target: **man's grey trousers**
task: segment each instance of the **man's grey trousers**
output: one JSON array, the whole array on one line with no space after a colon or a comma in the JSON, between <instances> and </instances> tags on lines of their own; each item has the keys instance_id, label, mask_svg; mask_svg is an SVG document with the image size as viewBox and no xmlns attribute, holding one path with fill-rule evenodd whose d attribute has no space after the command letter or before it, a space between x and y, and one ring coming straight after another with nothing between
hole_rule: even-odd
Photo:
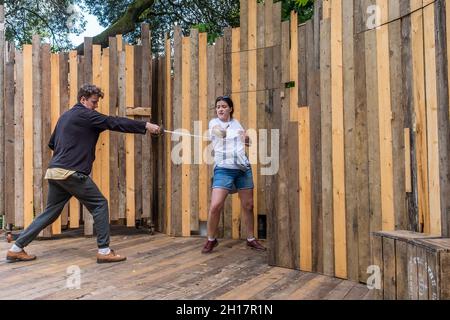
<instances>
[{"instance_id":1,"label":"man's grey trousers","mask_svg":"<svg viewBox=\"0 0 450 320\"><path fill-rule=\"evenodd\" d=\"M91 178L83 173L76 172L64 180L48 180L49 185L46 209L39 215L36 218L26 230L24 230L16 241L16 245L21 248L25 247L37 237L42 230L57 220L65 205L72 196L76 197L89 211L93 216L94 222L94 226L97 236L97 243L99 248L105 248L109 247L109 240L110 231L108 205L107 201Z\"/></svg>"}]
</instances>

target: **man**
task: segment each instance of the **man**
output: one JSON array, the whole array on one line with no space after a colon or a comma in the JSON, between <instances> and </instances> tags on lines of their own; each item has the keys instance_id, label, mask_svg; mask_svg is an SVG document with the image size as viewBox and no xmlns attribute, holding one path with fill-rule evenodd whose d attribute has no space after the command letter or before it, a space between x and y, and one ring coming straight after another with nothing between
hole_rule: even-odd
<instances>
[{"instance_id":1,"label":"man","mask_svg":"<svg viewBox=\"0 0 450 320\"><path fill-rule=\"evenodd\" d=\"M46 208L19 237L7 253L7 262L28 261L36 259L36 256L27 254L23 249L38 236L40 232L58 218L66 204L72 196L76 197L89 211L93 215L98 247L97 262L101 263L125 261L126 257L118 254L109 248L110 235L108 205L107 201L89 175L92 169L92 165L95 159L95 149L100 133L105 130L109 130L128 133L137 133L144 134L148 131L153 134L161 133L160 127L152 123L120 117L107 116L97 112L98 102L103 96L101 89L93 85L88 84L81 87L78 93L78 103L60 117L50 139L49 146L54 152L45 177L49 183L48 196Z\"/></svg>"}]
</instances>

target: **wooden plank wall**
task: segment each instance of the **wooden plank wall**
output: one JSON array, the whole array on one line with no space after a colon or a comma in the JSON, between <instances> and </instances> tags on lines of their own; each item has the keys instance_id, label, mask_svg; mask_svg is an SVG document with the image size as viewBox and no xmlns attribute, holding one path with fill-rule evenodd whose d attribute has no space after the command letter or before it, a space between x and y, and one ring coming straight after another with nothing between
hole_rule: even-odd
<instances>
[{"instance_id":1,"label":"wooden plank wall","mask_svg":"<svg viewBox=\"0 0 450 320\"><path fill-rule=\"evenodd\" d=\"M1 63L4 67L5 93L2 104L6 111L2 124L5 134L3 145L6 149L6 161L2 167L7 182L13 191L5 194L6 222L17 227L27 227L36 216L42 213L48 193L48 185L44 177L52 152L47 146L52 132L60 115L76 103L78 90L82 84L91 82L101 87L106 95L100 102L98 111L107 115L126 115L129 106L128 114L133 114L133 109L140 107L139 119L150 121L153 95L151 87L158 78L152 75L151 61L150 36L148 25L142 24L142 36L147 42L138 49L140 55L134 56L137 46L119 47L118 43L122 44L121 36L110 38L110 47L102 50L100 46L92 45L90 38L86 38L86 56L78 56L76 51L65 53L51 53L50 45L42 42L38 36L34 36L32 44L26 44L21 51L4 42L6 60ZM136 226L136 219L144 218L146 222L158 212L153 209L152 196L154 191L152 170L156 159L151 150L152 137L136 135L136 139L141 139L141 148L135 154L132 150L133 145L127 144L120 148L119 137L125 138L125 134L106 132L102 133L98 142L92 177L110 204L110 217L112 222ZM81 210L79 201L72 198L57 221L41 232L40 236L47 237L58 234L68 228L78 228L82 221L87 235L93 234L91 216L84 208L84 217L80 216ZM129 199L120 207L122 189ZM136 162L141 164L138 175L134 169ZM140 196L132 195L136 190L140 190ZM119 180L124 177L123 190ZM123 172L116 169L123 164ZM123 53L123 64L118 63ZM124 94L132 91L132 96ZM130 186L128 190L124 186ZM119 106L123 107L121 112Z\"/></svg>"},{"instance_id":2,"label":"wooden plank wall","mask_svg":"<svg viewBox=\"0 0 450 320\"><path fill-rule=\"evenodd\" d=\"M3 155L5 152L5 84L3 76L5 72L5 55L5 31L4 27L0 31L0 76L0 97L0 155ZM5 157L1 156L0 159L0 215L6 219L5 200ZM5 16L4 7L2 4L0 7L0 25L5 26ZM13 217L7 219L11 219L15 216L11 216Z\"/></svg>"},{"instance_id":3,"label":"wooden plank wall","mask_svg":"<svg viewBox=\"0 0 450 320\"><path fill-rule=\"evenodd\" d=\"M371 258L371 231L400 229L449 235L450 190L449 171L449 70L447 46L450 41L449 7L444 0L401 0L316 1L313 20L299 26L297 14L291 13L289 21L281 21L281 4L270 1L241 0L240 28L227 28L214 44L207 44L207 35L193 30L184 37L180 28L175 28L173 42L166 36L166 56L150 62L148 26L143 25L142 46L124 45L121 35L110 39L110 48L102 50L86 45L86 57L60 54L55 63L67 65L69 71L45 74L44 69L40 79L33 76L33 49L37 52L38 40L5 57L15 57L14 65L7 65L5 81L10 81L12 66L15 73L14 112L1 120L7 124L5 134L14 137L14 194L6 194L4 203L14 207L15 215L7 215L17 226L28 226L41 199L32 190L44 172L46 156L42 155L42 164L32 156L36 143L49 132L36 133L33 128L50 126L33 113L39 90L47 92L44 79L59 79L59 98L53 97L54 103L65 105L60 92L68 81L70 91L70 105L74 103L74 89L84 82L99 81L109 96L100 105L103 113L149 119L150 113L136 116L129 107L157 107L152 111L168 130L184 129L192 134L204 135L210 120L215 117L214 102L218 95L231 95L235 105L235 116L246 129L252 129L253 147L248 149L254 176L254 235L266 228L269 249L269 264L315 272L365 282ZM112 220L132 226L141 218L157 221L158 230L174 236L187 236L200 233L208 217L212 169L206 139L167 135L154 145L148 140L112 133L103 136L99 144L98 162L103 164L94 175L103 190L108 189ZM246 227L241 218L239 197L235 195L228 199L220 222L219 237L246 238ZM263 175L268 155L279 159L276 175ZM366 9L377 4L381 13L379 21ZM68 226L76 228L75 216L70 205ZM161 155L162 161L153 162L155 152ZM148 178L153 169L158 172L155 179ZM47 48L40 54L43 67ZM173 162L180 155L185 161L181 163ZM266 137L258 129L270 129ZM9 155L4 169L11 167ZM13 134L11 119L16 123Z\"/></svg>"}]
</instances>

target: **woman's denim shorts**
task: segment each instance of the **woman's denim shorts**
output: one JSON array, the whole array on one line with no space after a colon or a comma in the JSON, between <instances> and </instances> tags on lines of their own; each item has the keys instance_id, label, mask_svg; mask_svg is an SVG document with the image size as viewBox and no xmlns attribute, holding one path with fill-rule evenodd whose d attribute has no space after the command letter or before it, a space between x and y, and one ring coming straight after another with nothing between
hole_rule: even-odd
<instances>
[{"instance_id":1,"label":"woman's denim shorts","mask_svg":"<svg viewBox=\"0 0 450 320\"><path fill-rule=\"evenodd\" d=\"M231 191L250 189L254 188L252 172L251 167L250 167L245 171L238 169L229 169L225 168L215 167L212 185L212 189L225 189Z\"/></svg>"}]
</instances>

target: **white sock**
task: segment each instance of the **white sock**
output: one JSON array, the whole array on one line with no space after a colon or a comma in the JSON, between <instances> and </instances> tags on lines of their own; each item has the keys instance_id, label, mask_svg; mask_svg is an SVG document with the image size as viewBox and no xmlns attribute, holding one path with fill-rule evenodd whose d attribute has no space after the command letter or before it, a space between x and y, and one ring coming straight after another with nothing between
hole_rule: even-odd
<instances>
[{"instance_id":1,"label":"white sock","mask_svg":"<svg viewBox=\"0 0 450 320\"><path fill-rule=\"evenodd\" d=\"M10 249L11 252L13 252L17 253L22 251L23 249L19 247L15 244L14 243Z\"/></svg>"},{"instance_id":2,"label":"white sock","mask_svg":"<svg viewBox=\"0 0 450 320\"><path fill-rule=\"evenodd\" d=\"M253 242L251 241L257 240L253 237L251 238L247 238L248 243L249 242Z\"/></svg>"},{"instance_id":3,"label":"white sock","mask_svg":"<svg viewBox=\"0 0 450 320\"><path fill-rule=\"evenodd\" d=\"M111 251L109 247L105 248L100 248L98 249L98 253L104 255L108 255Z\"/></svg>"},{"instance_id":4,"label":"white sock","mask_svg":"<svg viewBox=\"0 0 450 320\"><path fill-rule=\"evenodd\" d=\"M217 238L212 238L208 237L208 241L215 241L216 239Z\"/></svg>"}]
</instances>

